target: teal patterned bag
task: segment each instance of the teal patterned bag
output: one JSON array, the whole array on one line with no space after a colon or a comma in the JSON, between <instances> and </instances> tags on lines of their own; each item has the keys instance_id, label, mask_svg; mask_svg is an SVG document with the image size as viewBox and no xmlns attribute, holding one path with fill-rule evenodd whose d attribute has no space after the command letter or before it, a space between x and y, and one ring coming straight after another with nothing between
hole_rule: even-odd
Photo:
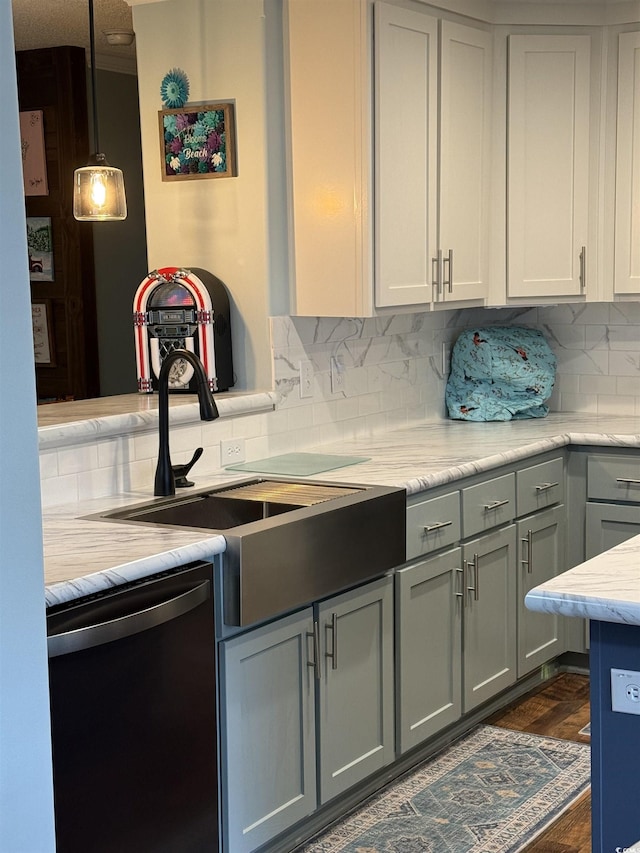
<instances>
[{"instance_id":1,"label":"teal patterned bag","mask_svg":"<svg viewBox=\"0 0 640 853\"><path fill-rule=\"evenodd\" d=\"M546 417L549 410L545 402L550 397L555 382L556 358L542 333L536 329L514 326L474 327L462 333L453 347L450 374L447 382L445 399L449 418L476 421L504 421L514 419Z\"/></svg>"}]
</instances>

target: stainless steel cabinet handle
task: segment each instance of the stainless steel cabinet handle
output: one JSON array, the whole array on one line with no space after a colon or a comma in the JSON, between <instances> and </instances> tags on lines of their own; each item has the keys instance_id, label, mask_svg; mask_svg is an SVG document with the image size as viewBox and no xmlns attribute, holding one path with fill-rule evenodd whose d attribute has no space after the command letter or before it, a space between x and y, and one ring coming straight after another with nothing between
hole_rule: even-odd
<instances>
[{"instance_id":1,"label":"stainless steel cabinet handle","mask_svg":"<svg viewBox=\"0 0 640 853\"><path fill-rule=\"evenodd\" d=\"M453 294L453 250L449 249L448 253L448 257L443 259L443 287L446 285L448 293ZM444 264L447 264L447 275L446 280L444 277Z\"/></svg>"},{"instance_id":2,"label":"stainless steel cabinet handle","mask_svg":"<svg viewBox=\"0 0 640 853\"><path fill-rule=\"evenodd\" d=\"M533 563L532 565L533 554L532 550L533 534L532 530L529 529L527 532L527 539L521 539L522 546L527 545L527 557L520 561L522 565L527 567L527 573L531 574L533 571Z\"/></svg>"},{"instance_id":3,"label":"stainless steel cabinet handle","mask_svg":"<svg viewBox=\"0 0 640 853\"><path fill-rule=\"evenodd\" d=\"M580 282L580 288L583 292L586 288L586 246L582 246L579 258L580 264L579 278Z\"/></svg>"},{"instance_id":4,"label":"stainless steel cabinet handle","mask_svg":"<svg viewBox=\"0 0 640 853\"><path fill-rule=\"evenodd\" d=\"M545 483L539 484L535 486L535 491L540 492L545 491L555 487L559 486L559 482L553 482L549 483Z\"/></svg>"},{"instance_id":5,"label":"stainless steel cabinet handle","mask_svg":"<svg viewBox=\"0 0 640 853\"><path fill-rule=\"evenodd\" d=\"M455 572L462 575L462 581L461 579L462 587L462 591L455 590L455 597L460 598L464 598L465 573L463 568L459 568L455 567Z\"/></svg>"},{"instance_id":6,"label":"stainless steel cabinet handle","mask_svg":"<svg viewBox=\"0 0 640 853\"><path fill-rule=\"evenodd\" d=\"M313 642L312 644L313 648L313 659L307 662L307 666L314 668L314 676L318 681L321 676L320 670L319 653L319 625L317 621L314 621L313 626L313 632L306 632L307 638L312 638Z\"/></svg>"},{"instance_id":7,"label":"stainless steel cabinet handle","mask_svg":"<svg viewBox=\"0 0 640 853\"><path fill-rule=\"evenodd\" d=\"M332 669L336 670L338 665L337 652L337 617L336 613L332 613L331 622L325 625L325 631L331 631L332 639L331 652L325 652L325 656L332 659Z\"/></svg>"},{"instance_id":8,"label":"stainless steel cabinet handle","mask_svg":"<svg viewBox=\"0 0 640 853\"><path fill-rule=\"evenodd\" d=\"M503 500L497 500L490 503L484 505L484 510L487 511L493 510L505 505L509 504L509 499Z\"/></svg>"},{"instance_id":9,"label":"stainless steel cabinet handle","mask_svg":"<svg viewBox=\"0 0 640 853\"><path fill-rule=\"evenodd\" d=\"M156 626L172 620L194 609L210 597L210 582L207 580L174 597L142 610L107 621L57 634L50 635L47 639L48 657L54 657L67 654L116 641L142 632Z\"/></svg>"},{"instance_id":10,"label":"stainless steel cabinet handle","mask_svg":"<svg viewBox=\"0 0 640 853\"><path fill-rule=\"evenodd\" d=\"M424 528L425 533L429 533L451 525L454 523L450 520L443 522L436 522L430 525L425 525Z\"/></svg>"},{"instance_id":11,"label":"stainless steel cabinet handle","mask_svg":"<svg viewBox=\"0 0 640 853\"><path fill-rule=\"evenodd\" d=\"M439 248L436 258L432 258L432 284L436 290L436 297L441 297L443 290L443 263L442 252ZM434 271L434 264L435 266L435 274Z\"/></svg>"},{"instance_id":12,"label":"stainless steel cabinet handle","mask_svg":"<svg viewBox=\"0 0 640 853\"><path fill-rule=\"evenodd\" d=\"M628 478L618 478L617 477L616 482L625 484L634 485L640 485L640 479Z\"/></svg>"},{"instance_id":13,"label":"stainless steel cabinet handle","mask_svg":"<svg viewBox=\"0 0 640 853\"><path fill-rule=\"evenodd\" d=\"M468 567L473 566L473 579L474 581L473 586L467 584L467 591L474 593L474 600L479 601L479 558L477 553L475 553L472 561L466 561Z\"/></svg>"}]
</instances>

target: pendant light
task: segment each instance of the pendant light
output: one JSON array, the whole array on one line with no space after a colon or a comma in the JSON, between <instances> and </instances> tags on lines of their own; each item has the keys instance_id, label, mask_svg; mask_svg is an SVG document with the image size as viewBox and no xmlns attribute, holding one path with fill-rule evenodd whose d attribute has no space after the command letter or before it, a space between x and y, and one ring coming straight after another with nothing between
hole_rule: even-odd
<instances>
[{"instance_id":1,"label":"pendant light","mask_svg":"<svg viewBox=\"0 0 640 853\"><path fill-rule=\"evenodd\" d=\"M91 80L94 144L96 153L92 154L87 165L74 171L74 191L73 212L76 219L82 221L103 221L124 220L127 215L126 201L123 174L121 170L109 165L104 154L100 153L98 122L94 22L93 0L88 0L89 8Z\"/></svg>"}]
</instances>

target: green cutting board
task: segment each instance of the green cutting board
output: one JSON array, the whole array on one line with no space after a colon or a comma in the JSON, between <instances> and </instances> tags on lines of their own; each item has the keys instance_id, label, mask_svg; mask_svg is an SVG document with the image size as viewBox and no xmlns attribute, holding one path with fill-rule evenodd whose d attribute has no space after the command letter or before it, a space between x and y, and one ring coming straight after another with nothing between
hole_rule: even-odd
<instances>
[{"instance_id":1,"label":"green cutting board","mask_svg":"<svg viewBox=\"0 0 640 853\"><path fill-rule=\"evenodd\" d=\"M225 470L246 471L279 475L306 476L356 464L361 462L368 461L369 457L333 455L314 453L300 453L284 454L250 462L228 465Z\"/></svg>"}]
</instances>

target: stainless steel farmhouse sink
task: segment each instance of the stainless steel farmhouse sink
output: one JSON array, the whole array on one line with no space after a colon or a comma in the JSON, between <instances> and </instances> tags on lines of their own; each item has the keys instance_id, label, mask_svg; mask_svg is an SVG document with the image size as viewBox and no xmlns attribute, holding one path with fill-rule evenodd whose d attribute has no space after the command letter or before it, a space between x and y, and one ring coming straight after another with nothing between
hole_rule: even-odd
<instances>
[{"instance_id":1,"label":"stainless steel farmhouse sink","mask_svg":"<svg viewBox=\"0 0 640 853\"><path fill-rule=\"evenodd\" d=\"M359 485L339 485L324 482L269 478L244 481L223 487L198 491L94 515L88 518L129 524L196 528L223 533L228 544L224 559L223 589L225 622L231 625L248 625L304 605L381 574L405 561L406 513L406 494L403 488Z\"/></svg>"}]
</instances>

